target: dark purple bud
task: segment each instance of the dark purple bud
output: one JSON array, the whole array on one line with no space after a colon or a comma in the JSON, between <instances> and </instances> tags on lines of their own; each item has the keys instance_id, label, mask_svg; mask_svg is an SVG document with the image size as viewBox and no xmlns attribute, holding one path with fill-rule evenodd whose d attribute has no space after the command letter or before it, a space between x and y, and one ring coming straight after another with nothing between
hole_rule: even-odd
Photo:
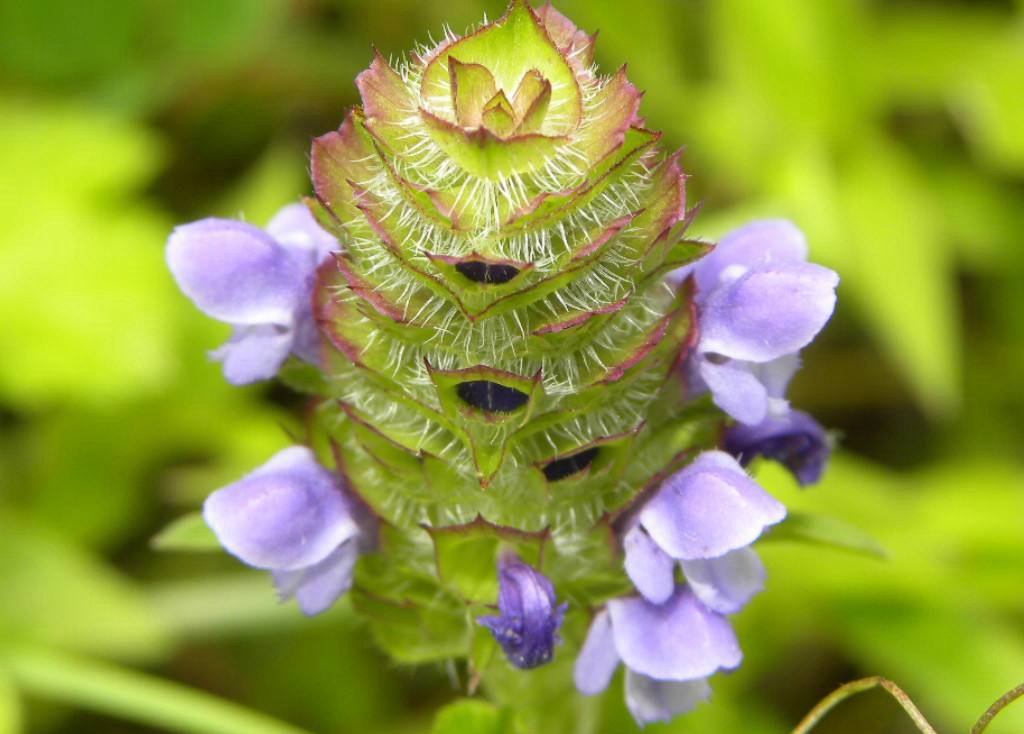
<instances>
[{"instance_id":1,"label":"dark purple bud","mask_svg":"<svg viewBox=\"0 0 1024 734\"><path fill-rule=\"evenodd\" d=\"M513 665L522 669L532 669L552 660L554 646L558 640L557 631L562 622L567 604L557 605L553 586L546 577L514 555L507 555L499 561L499 605L500 615L479 617L477 621L489 629Z\"/></svg>"},{"instance_id":2,"label":"dark purple bud","mask_svg":"<svg viewBox=\"0 0 1024 734\"><path fill-rule=\"evenodd\" d=\"M727 431L724 448L746 466L758 455L780 462L792 472L802 486L812 485L820 481L831 452L831 445L825 429L809 415L800 411L790 411L780 418L770 416L757 425L736 424Z\"/></svg>"}]
</instances>

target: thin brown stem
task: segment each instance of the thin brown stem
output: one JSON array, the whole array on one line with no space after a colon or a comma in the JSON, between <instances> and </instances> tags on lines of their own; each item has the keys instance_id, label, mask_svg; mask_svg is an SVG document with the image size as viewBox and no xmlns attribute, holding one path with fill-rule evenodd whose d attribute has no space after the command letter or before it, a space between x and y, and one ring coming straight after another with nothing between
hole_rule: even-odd
<instances>
[{"instance_id":1,"label":"thin brown stem","mask_svg":"<svg viewBox=\"0 0 1024 734\"><path fill-rule=\"evenodd\" d=\"M901 706L922 734L938 734L903 690L893 682L878 675L844 684L820 701L804 718L791 733L794 734L807 734L837 705L853 695L878 687L885 689Z\"/></svg>"},{"instance_id":2,"label":"thin brown stem","mask_svg":"<svg viewBox=\"0 0 1024 734\"><path fill-rule=\"evenodd\" d=\"M1002 696L987 709L971 730L971 734L981 734L998 713L1015 701L1024 696L1024 682Z\"/></svg>"}]
</instances>

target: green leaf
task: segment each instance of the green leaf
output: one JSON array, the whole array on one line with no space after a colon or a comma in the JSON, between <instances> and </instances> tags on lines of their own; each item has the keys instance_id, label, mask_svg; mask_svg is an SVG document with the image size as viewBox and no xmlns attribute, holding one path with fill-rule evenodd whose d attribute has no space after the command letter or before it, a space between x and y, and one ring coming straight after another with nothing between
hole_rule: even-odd
<instances>
[{"instance_id":1,"label":"green leaf","mask_svg":"<svg viewBox=\"0 0 1024 734\"><path fill-rule=\"evenodd\" d=\"M367 594L356 588L350 594L354 608L370 621L370 627L377 643L395 660L402 663L415 664L464 657L469 649L473 629L468 623L463 610L456 609L444 599L434 607L430 608L409 602L397 602Z\"/></svg>"},{"instance_id":2,"label":"green leaf","mask_svg":"<svg viewBox=\"0 0 1024 734\"><path fill-rule=\"evenodd\" d=\"M579 121L582 105L580 89L570 66L553 44L541 25L529 9L525 0L514 0L507 14L493 23L449 46L430 60L424 72L423 90L450 90L449 56L453 56L465 64L481 64L492 73L497 89L513 93L526 73L535 68L543 78L551 82L553 90L550 107L561 110L563 119L550 133L558 135L572 130Z\"/></svg>"},{"instance_id":3,"label":"green leaf","mask_svg":"<svg viewBox=\"0 0 1024 734\"><path fill-rule=\"evenodd\" d=\"M496 90L494 78L485 66L478 64L463 64L454 56L449 58L448 69L450 74L453 103L457 119L462 126L472 128L479 126L485 105L495 94Z\"/></svg>"},{"instance_id":4,"label":"green leaf","mask_svg":"<svg viewBox=\"0 0 1024 734\"><path fill-rule=\"evenodd\" d=\"M278 374L278 379L289 388L302 394L317 395L327 392L329 387L322 371L315 366L293 357L287 361Z\"/></svg>"},{"instance_id":5,"label":"green leaf","mask_svg":"<svg viewBox=\"0 0 1024 734\"><path fill-rule=\"evenodd\" d=\"M778 541L783 540L816 544L856 553L887 559L888 554L884 547L875 539L863 530L841 519L817 514L795 512L789 514L783 522L769 531L764 540Z\"/></svg>"},{"instance_id":6,"label":"green leaf","mask_svg":"<svg viewBox=\"0 0 1024 734\"><path fill-rule=\"evenodd\" d=\"M508 709L500 708L488 702L476 699L460 699L446 706L439 711L431 729L431 734L510 734L513 730L511 713Z\"/></svg>"},{"instance_id":7,"label":"green leaf","mask_svg":"<svg viewBox=\"0 0 1024 734\"><path fill-rule=\"evenodd\" d=\"M0 170L17 172L0 180L0 198L5 204L0 224L0 244L4 265L0 272L0 319L4 324L5 357L0 363L0 396L19 407L65 399L98 403L156 393L165 387L177 367L172 340L173 309L187 303L175 290L160 253L170 225L152 209L125 198L151 176L161 156L157 141L138 126L73 105L50 105L4 102L0 107Z\"/></svg>"},{"instance_id":8,"label":"green leaf","mask_svg":"<svg viewBox=\"0 0 1024 734\"><path fill-rule=\"evenodd\" d=\"M836 638L847 654L861 669L882 670L915 693L915 701L927 712L932 712L950 722L948 731L966 731L979 714L1007 688L1019 682L1024 658L1024 648L1016 625L975 609L960 609L934 598L913 603L889 603L882 601L862 606L846 605L833 621L839 633ZM1012 707L1001 713L990 733L1024 731L1024 708Z\"/></svg>"},{"instance_id":9,"label":"green leaf","mask_svg":"<svg viewBox=\"0 0 1024 734\"><path fill-rule=\"evenodd\" d=\"M953 266L949 244L937 226L938 212L929 192L929 183L915 163L901 150L882 137L862 145L850 158L850 164L840 188L846 223L844 238L846 253L838 263L841 276L852 285L850 292L880 340L909 379L924 406L941 415L958 405L961 337L959 332ZM913 274L894 280L894 273Z\"/></svg>"},{"instance_id":10,"label":"green leaf","mask_svg":"<svg viewBox=\"0 0 1024 734\"><path fill-rule=\"evenodd\" d=\"M142 4L102 0L87 8L72 0L55 0L46 7L33 3L3 3L0 7L0 63L5 69L5 75L20 75L39 83L72 83L119 71L122 64L131 59L133 47L138 43L146 12Z\"/></svg>"},{"instance_id":11,"label":"green leaf","mask_svg":"<svg viewBox=\"0 0 1024 734\"><path fill-rule=\"evenodd\" d=\"M308 628L314 621L299 613L294 605L281 603L275 592L270 575L263 571L252 569L159 583L148 588L148 597L157 614L167 622L176 640L217 639L232 635L257 633L278 635L292 628ZM329 612L316 618L315 623L336 624L338 619L353 614L347 596L343 596Z\"/></svg>"},{"instance_id":12,"label":"green leaf","mask_svg":"<svg viewBox=\"0 0 1024 734\"><path fill-rule=\"evenodd\" d=\"M163 551L198 551L202 552L219 550L221 546L216 536L205 522L201 512L194 512L175 519L151 539L152 548Z\"/></svg>"},{"instance_id":13,"label":"green leaf","mask_svg":"<svg viewBox=\"0 0 1024 734\"><path fill-rule=\"evenodd\" d=\"M773 171L772 196L783 197L783 206L769 198L742 212L748 216L776 216L786 212L806 231L813 259L835 269L841 277L838 311L859 315L868 331L907 380L923 408L937 416L947 415L960 403L961 343L952 245L939 217L944 213L933 194L932 176L889 137L868 132L856 146L849 149L841 165L831 158L827 148L816 143L790 147L789 154ZM913 273L913 277L900 277L901 273Z\"/></svg>"},{"instance_id":14,"label":"green leaf","mask_svg":"<svg viewBox=\"0 0 1024 734\"><path fill-rule=\"evenodd\" d=\"M17 689L7 671L0 670L0 734L17 734L22 731L23 716L21 703Z\"/></svg>"},{"instance_id":15,"label":"green leaf","mask_svg":"<svg viewBox=\"0 0 1024 734\"><path fill-rule=\"evenodd\" d=\"M214 213L230 218L238 218L240 214L248 221L263 227L285 204L297 202L308 188L308 182L303 174L306 149L279 144L270 148L239 183L216 205Z\"/></svg>"},{"instance_id":16,"label":"green leaf","mask_svg":"<svg viewBox=\"0 0 1024 734\"><path fill-rule=\"evenodd\" d=\"M503 549L511 549L530 565L538 566L545 537L542 533L528 533L493 525L481 520L465 525L428 530L434 543L438 575L441 580L467 601L482 603L495 603L498 596L498 560Z\"/></svg>"},{"instance_id":17,"label":"green leaf","mask_svg":"<svg viewBox=\"0 0 1024 734\"><path fill-rule=\"evenodd\" d=\"M469 132L422 109L420 114L435 143L462 168L474 176L497 180L502 177L524 172L542 166L544 162L554 156L565 139L534 134L501 139L491 133L484 127Z\"/></svg>"},{"instance_id":18,"label":"green leaf","mask_svg":"<svg viewBox=\"0 0 1024 734\"><path fill-rule=\"evenodd\" d=\"M88 554L48 532L24 522L0 515L0 582L4 597L0 610L0 640L29 640L97 654L149 658L161 654L167 647L167 632L142 594L129 581Z\"/></svg>"},{"instance_id":19,"label":"green leaf","mask_svg":"<svg viewBox=\"0 0 1024 734\"><path fill-rule=\"evenodd\" d=\"M966 131L992 168L1004 170L1006 174L1019 176L1024 170L1024 142L1020 133L1024 120L1024 103L1021 92L1024 87L1024 49L1016 32L1010 32L1005 40L998 44L993 43L980 57L976 65L978 72L969 85L965 96L968 102L965 106Z\"/></svg>"},{"instance_id":20,"label":"green leaf","mask_svg":"<svg viewBox=\"0 0 1024 734\"><path fill-rule=\"evenodd\" d=\"M106 714L155 726L163 730L185 734L305 734L302 730L206 693L152 677L141 672L30 648L0 648L0 664L8 668L20 687L35 695L83 707Z\"/></svg>"}]
</instances>

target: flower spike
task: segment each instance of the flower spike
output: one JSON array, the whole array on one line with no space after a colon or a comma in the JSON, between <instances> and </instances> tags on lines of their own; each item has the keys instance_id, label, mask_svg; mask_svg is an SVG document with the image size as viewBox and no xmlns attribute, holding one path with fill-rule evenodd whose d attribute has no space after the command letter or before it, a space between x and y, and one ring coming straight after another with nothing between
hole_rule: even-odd
<instances>
[{"instance_id":1,"label":"flower spike","mask_svg":"<svg viewBox=\"0 0 1024 734\"><path fill-rule=\"evenodd\" d=\"M626 704L639 724L670 719L709 698L711 675L740 665L740 648L728 619L764 587L766 573L752 545L786 510L742 469L757 454L783 461L806 484L818 477L829 447L814 420L790 409L784 395L804 349L830 319L839 276L808 261L808 245L798 228L782 220L755 221L712 245L686 236L698 208L689 203L681 155L660 148L661 134L647 129L640 108L643 95L622 69L604 74L594 63L595 39L550 4L513 0L501 17L390 62L376 52L355 82L362 102L312 143L309 207L288 206L265 228L211 218L179 227L168 240L167 261L183 292L207 315L233 326L232 338L215 353L231 383L243 384L276 376L312 398L306 425L311 445L332 447L337 473L319 464L309 448L286 449L252 474L209 495L203 514L225 549L245 563L270 571L280 594L309 614L321 613L346 591L373 639L402 665L467 659L473 683L517 707L523 703L500 686L552 688L574 658L575 685L586 695L599 693L622 663Z\"/></svg>"}]
</instances>

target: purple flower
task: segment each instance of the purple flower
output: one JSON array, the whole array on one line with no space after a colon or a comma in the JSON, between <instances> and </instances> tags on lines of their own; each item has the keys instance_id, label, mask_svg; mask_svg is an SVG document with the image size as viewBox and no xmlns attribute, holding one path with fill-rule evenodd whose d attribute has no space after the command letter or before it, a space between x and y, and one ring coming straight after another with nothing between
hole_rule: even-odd
<instances>
[{"instance_id":1,"label":"purple flower","mask_svg":"<svg viewBox=\"0 0 1024 734\"><path fill-rule=\"evenodd\" d=\"M623 537L626 571L640 593L654 604L665 602L673 593L675 562L679 562L695 594L708 607L718 612L731 613L737 611L763 587L764 570L755 553L747 547L758 538L766 527L779 522L785 517L785 507L749 478L735 459L722 451L701 453L692 463L668 478L630 521Z\"/></svg>"},{"instance_id":2,"label":"purple flower","mask_svg":"<svg viewBox=\"0 0 1024 734\"><path fill-rule=\"evenodd\" d=\"M780 462L792 472L803 487L819 482L831 452L831 445L824 428L813 418L804 412L792 410L779 417L770 416L755 426L736 424L727 431L725 439L725 449L737 458L743 466L748 465L756 455L761 455Z\"/></svg>"},{"instance_id":3,"label":"purple flower","mask_svg":"<svg viewBox=\"0 0 1024 734\"><path fill-rule=\"evenodd\" d=\"M290 447L279 452L265 464L238 481L216 491L207 498L203 510L204 517L226 550L250 566L270 570L281 599L296 598L303 612L311 616L326 611L351 585L353 568L363 539L352 502L345 492L342 479L317 463L312 451L304 447Z\"/></svg>"},{"instance_id":4,"label":"purple flower","mask_svg":"<svg viewBox=\"0 0 1024 734\"><path fill-rule=\"evenodd\" d=\"M786 409L785 390L799 364L798 351L811 342L833 313L839 276L829 269L806 262L807 244L801 232L791 223L781 220L765 220L750 224L726 236L710 254L684 273L695 275L700 335L691 368L696 381L711 390L715 404L740 422L756 425L772 412Z\"/></svg>"},{"instance_id":5,"label":"purple flower","mask_svg":"<svg viewBox=\"0 0 1024 734\"><path fill-rule=\"evenodd\" d=\"M595 695L607 687L620 661L626 664L626 701L633 715L640 724L666 720L690 710L711 694L706 678L718 670L736 668L743 658L734 633L725 617L705 607L688 587L678 587L664 604L654 604L640 597L626 597L609 601L606 608L596 615L575 664L574 675L576 687L582 694Z\"/></svg>"},{"instance_id":6,"label":"purple flower","mask_svg":"<svg viewBox=\"0 0 1024 734\"><path fill-rule=\"evenodd\" d=\"M285 207L276 215L264 231L252 225L232 220L210 218L177 227L170 236L167 248L168 264L182 291L207 315L235 327L230 340L211 354L223 363L225 376L232 384L244 384L273 377L290 353L294 353L306 361L316 362L318 341L311 302L316 267L337 244L333 237L320 228L304 205L294 204Z\"/></svg>"},{"instance_id":7,"label":"purple flower","mask_svg":"<svg viewBox=\"0 0 1024 734\"><path fill-rule=\"evenodd\" d=\"M553 586L546 577L514 555L506 555L499 562L499 596L498 605L501 615L479 617L477 621L489 629L513 666L524 669L535 668L550 661L567 605L557 605Z\"/></svg>"}]
</instances>

